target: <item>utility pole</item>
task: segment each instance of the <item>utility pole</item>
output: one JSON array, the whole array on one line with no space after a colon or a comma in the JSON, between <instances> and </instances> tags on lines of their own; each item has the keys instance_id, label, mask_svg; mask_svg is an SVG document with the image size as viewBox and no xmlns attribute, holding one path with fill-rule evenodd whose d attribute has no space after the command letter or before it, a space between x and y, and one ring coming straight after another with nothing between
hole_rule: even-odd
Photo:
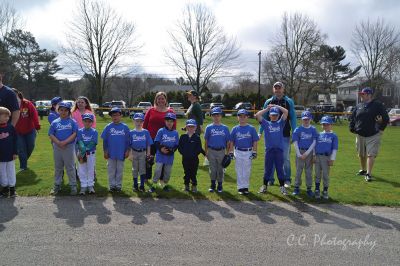
<instances>
[{"instance_id":1,"label":"utility pole","mask_svg":"<svg viewBox=\"0 0 400 266\"><path fill-rule=\"evenodd\" d=\"M261 108L261 97L260 93L261 87L261 82L260 78L261 74L261 49L258 54L259 58L259 63L258 80L258 105L257 107L259 111Z\"/></svg>"}]
</instances>

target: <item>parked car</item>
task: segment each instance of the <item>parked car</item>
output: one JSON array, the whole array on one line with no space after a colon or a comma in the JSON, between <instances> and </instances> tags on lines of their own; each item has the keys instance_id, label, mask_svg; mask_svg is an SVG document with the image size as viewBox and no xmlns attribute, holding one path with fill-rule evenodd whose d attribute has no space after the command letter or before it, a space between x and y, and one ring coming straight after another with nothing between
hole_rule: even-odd
<instances>
[{"instance_id":1,"label":"parked car","mask_svg":"<svg viewBox=\"0 0 400 266\"><path fill-rule=\"evenodd\" d=\"M304 110L305 112L305 107L302 105L295 105L294 107L296 115L297 118L301 118L301 115Z\"/></svg>"},{"instance_id":2,"label":"parked car","mask_svg":"<svg viewBox=\"0 0 400 266\"><path fill-rule=\"evenodd\" d=\"M144 114L153 106L151 102L139 102L139 103L136 107L141 110Z\"/></svg>"},{"instance_id":3,"label":"parked car","mask_svg":"<svg viewBox=\"0 0 400 266\"><path fill-rule=\"evenodd\" d=\"M104 102L101 106L101 108L98 108L96 111L97 114L102 117L104 116L104 112L108 112L109 111L108 108L111 108L111 102Z\"/></svg>"},{"instance_id":4,"label":"parked car","mask_svg":"<svg viewBox=\"0 0 400 266\"><path fill-rule=\"evenodd\" d=\"M251 103L249 102L238 102L233 109L234 110L232 114L232 116L236 116L237 115L237 111L241 109L246 109L248 111L249 115L250 118L254 117L254 109Z\"/></svg>"},{"instance_id":5,"label":"parked car","mask_svg":"<svg viewBox=\"0 0 400 266\"><path fill-rule=\"evenodd\" d=\"M389 121L390 125L395 126L400 126L400 109L396 108L392 108L388 114L389 116Z\"/></svg>"},{"instance_id":6,"label":"parked car","mask_svg":"<svg viewBox=\"0 0 400 266\"><path fill-rule=\"evenodd\" d=\"M95 103L90 103L90 105L94 113L99 107L99 105Z\"/></svg>"},{"instance_id":7,"label":"parked car","mask_svg":"<svg viewBox=\"0 0 400 266\"><path fill-rule=\"evenodd\" d=\"M129 111L126 107L126 105L125 101L119 100L121 101L112 101L110 105L112 109L114 107L119 107L121 110L123 116L127 116L129 115Z\"/></svg>"},{"instance_id":8,"label":"parked car","mask_svg":"<svg viewBox=\"0 0 400 266\"><path fill-rule=\"evenodd\" d=\"M35 102L36 108L39 116L48 116L51 108L51 101L49 100L39 100Z\"/></svg>"},{"instance_id":9,"label":"parked car","mask_svg":"<svg viewBox=\"0 0 400 266\"><path fill-rule=\"evenodd\" d=\"M225 117L225 114L224 109L226 109L226 107L221 103L211 103L210 105L210 109L213 109L215 107L220 107L222 110L222 116Z\"/></svg>"},{"instance_id":10,"label":"parked car","mask_svg":"<svg viewBox=\"0 0 400 266\"><path fill-rule=\"evenodd\" d=\"M177 117L181 117L181 118L185 116L185 113L184 108L182 103L169 103L169 108L173 109Z\"/></svg>"}]
</instances>

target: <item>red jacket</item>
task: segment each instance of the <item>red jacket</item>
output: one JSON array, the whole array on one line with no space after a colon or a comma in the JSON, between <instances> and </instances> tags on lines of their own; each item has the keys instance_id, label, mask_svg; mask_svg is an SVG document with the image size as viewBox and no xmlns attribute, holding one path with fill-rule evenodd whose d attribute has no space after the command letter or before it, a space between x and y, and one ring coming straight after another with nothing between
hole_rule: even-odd
<instances>
[{"instance_id":1,"label":"red jacket","mask_svg":"<svg viewBox=\"0 0 400 266\"><path fill-rule=\"evenodd\" d=\"M165 116L167 112L171 112L174 113L173 109L167 108L169 109L165 112L161 112L157 111L155 107L151 107L146 113L143 125L143 128L147 129L149 131L150 135L153 139L155 138L157 133L160 128L165 127ZM174 124L173 129L176 129L176 121L174 121Z\"/></svg>"},{"instance_id":2,"label":"red jacket","mask_svg":"<svg viewBox=\"0 0 400 266\"><path fill-rule=\"evenodd\" d=\"M40 127L38 115L37 111L34 105L29 101L25 99L24 98L21 102L20 109L20 116L15 128L18 135L19 134L26 134L31 132L31 131L35 129L40 131Z\"/></svg>"}]
</instances>

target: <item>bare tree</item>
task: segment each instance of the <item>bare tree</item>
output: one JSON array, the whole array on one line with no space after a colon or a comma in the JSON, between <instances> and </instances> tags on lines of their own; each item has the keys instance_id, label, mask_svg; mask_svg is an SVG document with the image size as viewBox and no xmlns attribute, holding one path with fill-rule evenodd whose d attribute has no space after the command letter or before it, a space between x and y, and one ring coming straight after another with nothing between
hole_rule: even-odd
<instances>
[{"instance_id":1,"label":"bare tree","mask_svg":"<svg viewBox=\"0 0 400 266\"><path fill-rule=\"evenodd\" d=\"M138 76L133 77L129 76L124 76L120 77L115 77L115 79L113 79L113 83L111 87L112 92L120 95L122 99L124 99L129 107L131 106L140 95L144 94L146 90L142 87L144 87L144 83L142 78Z\"/></svg>"},{"instance_id":2,"label":"bare tree","mask_svg":"<svg viewBox=\"0 0 400 266\"><path fill-rule=\"evenodd\" d=\"M387 78L391 73L391 72L399 62L398 47L400 39L399 33L394 26L389 26L383 19L379 19L374 22L367 20L357 25L354 31L352 43L352 50L354 54L363 68L366 76L371 83L375 80Z\"/></svg>"},{"instance_id":3,"label":"bare tree","mask_svg":"<svg viewBox=\"0 0 400 266\"><path fill-rule=\"evenodd\" d=\"M77 12L71 22L69 32L66 36L67 40L67 44L61 48L63 53L72 64L78 66L82 72L93 76L99 104L103 103L103 97L109 85L111 75L116 75L122 60L126 55L133 56L138 48L134 36L135 28L134 24L126 21L109 6L106 3L92 0L81 0Z\"/></svg>"},{"instance_id":4,"label":"bare tree","mask_svg":"<svg viewBox=\"0 0 400 266\"><path fill-rule=\"evenodd\" d=\"M15 9L9 2L5 1L1 1L0 4L0 40L4 40L5 37L8 33L21 26L21 19L20 17L17 13Z\"/></svg>"},{"instance_id":5,"label":"bare tree","mask_svg":"<svg viewBox=\"0 0 400 266\"><path fill-rule=\"evenodd\" d=\"M310 78L310 71L312 55L323 42L323 38L315 22L305 15L298 13L291 15L284 13L281 26L273 42L273 47L267 56L264 64L264 68L271 83L279 79L286 84L286 89L289 96L295 97L302 87Z\"/></svg>"},{"instance_id":6,"label":"bare tree","mask_svg":"<svg viewBox=\"0 0 400 266\"><path fill-rule=\"evenodd\" d=\"M185 75L192 85L193 89L201 93L213 77L224 69L227 69L233 66L235 59L239 57L238 46L236 40L228 37L223 33L223 29L219 26L213 13L204 4L188 4L185 8L183 13L182 20L178 22L176 30L169 32L172 43L170 49L166 50L166 56L169 62L180 71L182 75Z\"/></svg>"}]
</instances>

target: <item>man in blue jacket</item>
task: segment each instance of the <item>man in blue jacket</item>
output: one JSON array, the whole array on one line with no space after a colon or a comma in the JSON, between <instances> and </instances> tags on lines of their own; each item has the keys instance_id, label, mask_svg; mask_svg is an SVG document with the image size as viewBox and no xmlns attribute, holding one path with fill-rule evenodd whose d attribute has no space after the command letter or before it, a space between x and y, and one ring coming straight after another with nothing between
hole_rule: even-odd
<instances>
[{"instance_id":1,"label":"man in blue jacket","mask_svg":"<svg viewBox=\"0 0 400 266\"><path fill-rule=\"evenodd\" d=\"M286 188L290 187L291 179L290 156L290 141L291 131L296 128L296 115L294 107L294 101L283 93L285 92L283 83L278 81L273 86L273 96L265 101L263 108L264 110L269 104L273 104L281 106L285 108L289 111L287 119L283 130L284 140L284 149L283 153L284 159L284 179ZM274 177L272 173L272 175L268 177L268 185L273 185L274 181ZM264 119L269 120L269 111L263 115ZM261 135L263 131L261 127L259 129L259 135ZM271 172L274 173L274 170Z\"/></svg>"}]
</instances>

